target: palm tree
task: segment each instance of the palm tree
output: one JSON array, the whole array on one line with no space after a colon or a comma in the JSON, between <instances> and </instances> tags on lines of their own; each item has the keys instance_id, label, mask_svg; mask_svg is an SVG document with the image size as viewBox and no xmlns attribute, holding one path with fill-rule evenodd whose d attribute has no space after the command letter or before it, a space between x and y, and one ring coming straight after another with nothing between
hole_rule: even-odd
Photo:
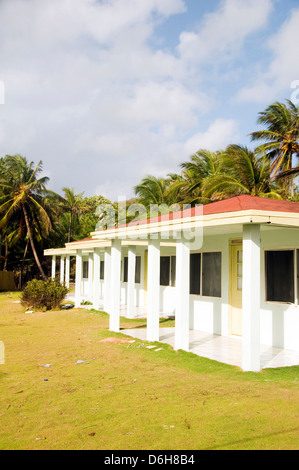
<instances>
[{"instance_id":1,"label":"palm tree","mask_svg":"<svg viewBox=\"0 0 299 470\"><path fill-rule=\"evenodd\" d=\"M282 198L279 190L275 188L271 181L271 172L269 160L264 156L257 156L256 152L250 151L246 146L230 145L227 149L218 155L219 161L219 166L216 173L207 176L203 181L202 188L203 195L213 200L218 200L227 198L241 194L248 194L254 196L277 198Z\"/></svg>"},{"instance_id":2,"label":"palm tree","mask_svg":"<svg viewBox=\"0 0 299 470\"><path fill-rule=\"evenodd\" d=\"M71 188L63 187L64 195L64 199L62 203L62 210L69 214L68 227L67 240L68 244L71 240L75 224L78 223L79 216L84 213L87 207L84 203L83 192L75 195L74 188L70 189Z\"/></svg>"},{"instance_id":3,"label":"palm tree","mask_svg":"<svg viewBox=\"0 0 299 470\"><path fill-rule=\"evenodd\" d=\"M152 175L148 175L136 186L134 188L135 193L138 197L138 202L148 208L151 205L158 204L158 205L170 203L169 202L166 195L166 191L169 185L170 180L165 178L158 178Z\"/></svg>"},{"instance_id":4,"label":"palm tree","mask_svg":"<svg viewBox=\"0 0 299 470\"><path fill-rule=\"evenodd\" d=\"M38 268L43 279L46 279L36 248L36 239L47 236L52 226L51 215L51 210L49 204L50 191L46 190L46 185L49 179L45 176L38 178L42 170L42 162L38 163L34 169L33 162L28 162L26 158L19 155L11 156L7 155L1 159L1 165L2 173L0 177L0 186L1 190L0 205L0 213L1 217L0 224L1 229L6 228L11 224L18 224L20 235L25 227L26 228L32 251Z\"/></svg>"},{"instance_id":5,"label":"palm tree","mask_svg":"<svg viewBox=\"0 0 299 470\"><path fill-rule=\"evenodd\" d=\"M181 166L183 169L184 179L181 183L181 189L184 195L184 202L192 205L197 203L202 204L209 203L210 199L203 194L202 190L203 184L206 178L217 174L219 170L220 152L214 152L204 149L200 149L190 157L190 161L182 163Z\"/></svg>"},{"instance_id":6,"label":"palm tree","mask_svg":"<svg viewBox=\"0 0 299 470\"><path fill-rule=\"evenodd\" d=\"M299 156L299 107L297 107L290 100L286 100L287 105L283 103L276 102L272 104L264 111L260 113L257 123L266 126L266 129L254 132L250 134L253 141L263 140L266 141L255 150L265 152L271 163L270 173L273 178L283 178L285 181L285 186L291 189L292 184L293 166L293 158Z\"/></svg>"}]
</instances>

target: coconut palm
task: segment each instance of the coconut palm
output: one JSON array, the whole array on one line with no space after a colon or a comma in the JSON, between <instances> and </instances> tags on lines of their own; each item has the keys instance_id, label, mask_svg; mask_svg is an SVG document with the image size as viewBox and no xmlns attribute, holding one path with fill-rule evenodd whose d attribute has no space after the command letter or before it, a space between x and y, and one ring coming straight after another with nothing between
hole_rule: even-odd
<instances>
[{"instance_id":1,"label":"coconut palm","mask_svg":"<svg viewBox=\"0 0 299 470\"><path fill-rule=\"evenodd\" d=\"M24 230L26 230L34 257L42 278L46 279L38 254L36 246L36 242L43 237L48 235L52 226L51 213L49 202L49 198L51 198L51 192L46 189L46 185L49 179L45 176L37 178L42 170L42 162L39 162L34 169L33 162L28 162L26 158L19 155L9 156L7 155L1 159L1 167L0 186L1 190L0 203L0 229L6 228L10 225L13 226L18 225L20 237Z\"/></svg>"},{"instance_id":2,"label":"coconut palm","mask_svg":"<svg viewBox=\"0 0 299 470\"><path fill-rule=\"evenodd\" d=\"M270 173L272 177L285 179L285 186L290 188L292 184L292 176L294 172L292 171L294 158L299 157L299 107L297 107L290 100L286 100L286 104L278 102L273 103L264 111L259 113L258 124L266 126L266 129L254 132L250 134L253 141L261 140L265 142L255 150L265 152L271 163Z\"/></svg>"},{"instance_id":3,"label":"coconut palm","mask_svg":"<svg viewBox=\"0 0 299 470\"><path fill-rule=\"evenodd\" d=\"M165 178L159 178L149 175L142 179L142 180L139 184L134 187L134 191L138 198L138 202L148 208L151 205L158 204L158 205L170 203L169 202L166 195L166 191L169 185L169 179Z\"/></svg>"},{"instance_id":4,"label":"coconut palm","mask_svg":"<svg viewBox=\"0 0 299 470\"><path fill-rule=\"evenodd\" d=\"M222 152L214 152L204 149L200 149L190 157L190 161L185 162L181 164L181 168L183 169L184 179L181 183L181 189L184 196L184 202L192 205L197 203L202 204L210 202L210 199L204 195L202 191L203 183L207 177L210 177L217 174L219 170L219 156Z\"/></svg>"},{"instance_id":5,"label":"coconut palm","mask_svg":"<svg viewBox=\"0 0 299 470\"><path fill-rule=\"evenodd\" d=\"M213 200L223 199L241 194L248 194L254 196L277 198L281 198L281 194L271 181L271 170L269 160L264 156L259 156L254 152L244 146L234 145L229 145L226 150L218 154L219 158L217 172L206 177L203 182L202 187L203 195Z\"/></svg>"},{"instance_id":6,"label":"coconut palm","mask_svg":"<svg viewBox=\"0 0 299 470\"><path fill-rule=\"evenodd\" d=\"M71 241L75 225L78 224L79 216L83 214L88 208L84 202L83 193L75 194L74 188L70 189L71 188L63 187L64 197L63 201L61 205L62 211L68 214L68 221L67 242Z\"/></svg>"}]
</instances>

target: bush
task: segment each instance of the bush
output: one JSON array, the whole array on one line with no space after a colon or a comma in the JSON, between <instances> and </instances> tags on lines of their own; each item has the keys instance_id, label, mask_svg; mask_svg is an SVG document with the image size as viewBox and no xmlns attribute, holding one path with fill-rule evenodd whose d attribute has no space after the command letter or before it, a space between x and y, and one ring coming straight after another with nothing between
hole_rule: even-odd
<instances>
[{"instance_id":1,"label":"bush","mask_svg":"<svg viewBox=\"0 0 299 470\"><path fill-rule=\"evenodd\" d=\"M46 281L38 280L34 279L27 284L22 293L21 298L21 302L24 306L45 310L43 309L49 310L55 308L60 307L61 303L64 299L68 291L67 287L61 284L58 279L47 279Z\"/></svg>"}]
</instances>

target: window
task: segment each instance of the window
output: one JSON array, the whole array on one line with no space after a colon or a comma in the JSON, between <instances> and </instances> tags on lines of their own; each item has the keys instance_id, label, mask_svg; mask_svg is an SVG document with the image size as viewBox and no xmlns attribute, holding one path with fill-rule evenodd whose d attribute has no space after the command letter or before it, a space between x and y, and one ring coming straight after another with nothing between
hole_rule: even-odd
<instances>
[{"instance_id":1,"label":"window","mask_svg":"<svg viewBox=\"0 0 299 470\"><path fill-rule=\"evenodd\" d=\"M135 260L135 283L139 284L140 283L141 275L141 258L140 256L136 256ZM123 282L128 282L128 257L124 257L124 267L123 278Z\"/></svg>"},{"instance_id":2,"label":"window","mask_svg":"<svg viewBox=\"0 0 299 470\"><path fill-rule=\"evenodd\" d=\"M136 256L135 273L135 282L136 284L140 284L141 280L141 256Z\"/></svg>"},{"instance_id":3,"label":"window","mask_svg":"<svg viewBox=\"0 0 299 470\"><path fill-rule=\"evenodd\" d=\"M201 253L195 253L190 255L190 294L193 294L200 295L201 291L200 292L201 278Z\"/></svg>"},{"instance_id":4,"label":"window","mask_svg":"<svg viewBox=\"0 0 299 470\"><path fill-rule=\"evenodd\" d=\"M83 261L83 279L88 279L88 263L89 265L88 261Z\"/></svg>"},{"instance_id":5,"label":"window","mask_svg":"<svg viewBox=\"0 0 299 470\"><path fill-rule=\"evenodd\" d=\"M175 272L176 268L176 257L174 256L163 256L161 257L160 258L160 285L163 286L175 286L175 282L176 274Z\"/></svg>"},{"instance_id":6,"label":"window","mask_svg":"<svg viewBox=\"0 0 299 470\"><path fill-rule=\"evenodd\" d=\"M170 283L170 257L165 256L161 256L163 257L160 257L160 285L163 286L168 286Z\"/></svg>"},{"instance_id":7,"label":"window","mask_svg":"<svg viewBox=\"0 0 299 470\"><path fill-rule=\"evenodd\" d=\"M221 253L217 252L210 253L203 253L202 264L202 295L204 296L221 297Z\"/></svg>"},{"instance_id":8,"label":"window","mask_svg":"<svg viewBox=\"0 0 299 470\"><path fill-rule=\"evenodd\" d=\"M221 252L205 252L203 253L192 253L190 256L190 294L214 297L221 297Z\"/></svg>"},{"instance_id":9,"label":"window","mask_svg":"<svg viewBox=\"0 0 299 470\"><path fill-rule=\"evenodd\" d=\"M103 280L104 280L104 261L100 261L100 279Z\"/></svg>"},{"instance_id":10,"label":"window","mask_svg":"<svg viewBox=\"0 0 299 470\"><path fill-rule=\"evenodd\" d=\"M282 250L280 251L266 251L265 254L266 278L266 300L269 301L288 302L295 303L295 287L294 270L295 254L294 250ZM297 275L297 285L298 287L298 273ZM298 249L297 251L297 261L298 259ZM297 265L297 274L298 272L298 263Z\"/></svg>"},{"instance_id":11,"label":"window","mask_svg":"<svg viewBox=\"0 0 299 470\"><path fill-rule=\"evenodd\" d=\"M173 288L176 284L176 258L177 257L173 256L171 258L171 263L170 280L171 286L173 286Z\"/></svg>"},{"instance_id":12,"label":"window","mask_svg":"<svg viewBox=\"0 0 299 470\"><path fill-rule=\"evenodd\" d=\"M128 282L128 257L125 257L124 260L124 269L123 282Z\"/></svg>"}]
</instances>

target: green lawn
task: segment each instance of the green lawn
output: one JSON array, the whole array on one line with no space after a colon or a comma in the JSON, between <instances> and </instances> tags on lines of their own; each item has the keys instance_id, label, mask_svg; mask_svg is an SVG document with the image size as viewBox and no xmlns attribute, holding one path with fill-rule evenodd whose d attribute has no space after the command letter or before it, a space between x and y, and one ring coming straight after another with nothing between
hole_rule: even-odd
<instances>
[{"instance_id":1,"label":"green lawn","mask_svg":"<svg viewBox=\"0 0 299 470\"><path fill-rule=\"evenodd\" d=\"M242 372L237 368L211 361L182 351L176 353L169 345L159 344L160 351L146 348L150 344L122 335L109 332L107 314L81 309L27 313L17 301L19 294L1 293L0 298L0 339L5 344L5 364L0 364L0 414L1 418L0 449L79 449L129 450L278 449L299 450L299 394L298 390L299 368L269 369L257 374ZM122 328L142 326L145 322L121 319Z\"/></svg>"}]
</instances>

